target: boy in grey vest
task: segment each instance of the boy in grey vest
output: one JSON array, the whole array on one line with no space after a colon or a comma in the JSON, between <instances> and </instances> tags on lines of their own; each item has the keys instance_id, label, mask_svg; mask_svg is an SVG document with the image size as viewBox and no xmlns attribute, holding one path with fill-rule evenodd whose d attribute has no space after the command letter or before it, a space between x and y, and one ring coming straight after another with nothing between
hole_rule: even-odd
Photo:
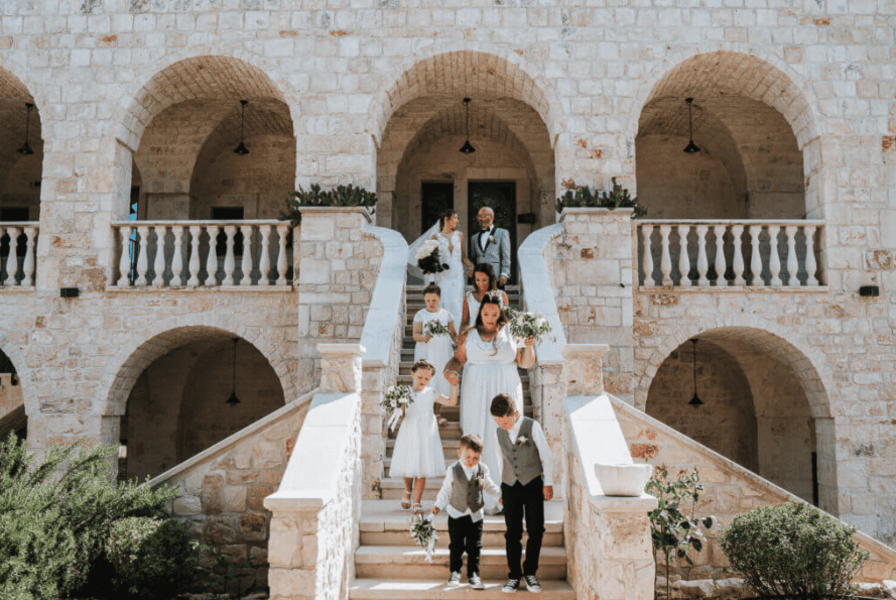
<instances>
[{"instance_id":1,"label":"boy in grey vest","mask_svg":"<svg viewBox=\"0 0 896 600\"><path fill-rule=\"evenodd\" d=\"M466 434L461 438L458 452L459 460L448 468L441 488L432 509L434 516L446 507L449 515L448 521L450 564L450 575L447 585L455 588L460 582L464 550L467 554L467 573L470 586L474 589L481 590L485 588L479 575L479 566L482 543L483 522L484 492L493 497L500 498L501 490L490 477L488 467L480 462L483 446L483 439L477 434Z\"/></svg>"},{"instance_id":2,"label":"boy in grey vest","mask_svg":"<svg viewBox=\"0 0 896 600\"><path fill-rule=\"evenodd\" d=\"M502 465L501 486L506 528L505 539L509 571L508 581L501 591L508 593L517 591L523 578L528 590L535 593L543 591L536 577L544 529L544 502L553 498L552 473L552 455L543 430L539 423L527 417L520 417L512 398L506 394L499 394L493 398L489 411L497 425L498 453ZM521 566L523 523L524 515L528 537L525 563Z\"/></svg>"}]
</instances>

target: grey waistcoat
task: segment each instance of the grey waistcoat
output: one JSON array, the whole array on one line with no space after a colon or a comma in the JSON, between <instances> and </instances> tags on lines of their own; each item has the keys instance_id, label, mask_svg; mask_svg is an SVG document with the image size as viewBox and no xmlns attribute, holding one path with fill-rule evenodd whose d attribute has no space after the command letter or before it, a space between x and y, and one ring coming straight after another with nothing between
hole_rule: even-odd
<instances>
[{"instance_id":1,"label":"grey waistcoat","mask_svg":"<svg viewBox=\"0 0 896 600\"><path fill-rule=\"evenodd\" d=\"M449 502L452 507L462 513L468 509L474 514L484 507L483 491L482 486L473 483L477 476L482 476L483 472L481 465L477 465L470 480L468 480L460 462L458 461L453 468L453 483Z\"/></svg>"},{"instance_id":2,"label":"grey waistcoat","mask_svg":"<svg viewBox=\"0 0 896 600\"><path fill-rule=\"evenodd\" d=\"M502 482L512 486L517 480L524 486L543 474L543 471L539 452L532 438L532 429L534 421L527 417L522 417L523 421L521 425L516 444L511 443L509 432L499 427L497 433L498 442L502 451L503 463ZM527 441L519 444L519 437L525 437Z\"/></svg>"}]
</instances>

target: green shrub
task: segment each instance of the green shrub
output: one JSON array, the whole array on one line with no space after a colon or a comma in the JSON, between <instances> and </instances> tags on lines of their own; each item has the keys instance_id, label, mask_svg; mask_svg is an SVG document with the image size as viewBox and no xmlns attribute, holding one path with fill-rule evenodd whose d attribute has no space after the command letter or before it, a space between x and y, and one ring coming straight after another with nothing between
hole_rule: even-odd
<instances>
[{"instance_id":1,"label":"green shrub","mask_svg":"<svg viewBox=\"0 0 896 600\"><path fill-rule=\"evenodd\" d=\"M35 600L54 599L68 594L84 584L92 564L101 555L103 542L108 536L114 522L124 517L157 515L164 504L175 497L175 490L155 490L137 482L115 483L113 457L117 455L117 448L101 446L80 449L77 445L51 448L40 464L27 451L27 444L10 435L0 446L0 598L7 600Z\"/></svg>"},{"instance_id":2,"label":"green shrub","mask_svg":"<svg viewBox=\"0 0 896 600\"><path fill-rule=\"evenodd\" d=\"M186 526L172 520L142 517L134 517L120 520L113 524L109 537L105 544L106 559L110 562L113 572L111 583L115 597L128 597L145 599L168 598L189 590L202 571L199 562L200 543L192 539Z\"/></svg>"},{"instance_id":3,"label":"green shrub","mask_svg":"<svg viewBox=\"0 0 896 600\"><path fill-rule=\"evenodd\" d=\"M618 208L633 208L632 218L640 218L647 214L647 209L639 205L636 197L632 197L626 188L616 183L616 177L612 178L613 188L608 191L599 191L586 187L579 187L568 191L554 202L556 210L559 214L565 208L590 207L607 208L611 210Z\"/></svg>"},{"instance_id":4,"label":"green shrub","mask_svg":"<svg viewBox=\"0 0 896 600\"><path fill-rule=\"evenodd\" d=\"M736 516L719 538L723 549L735 570L739 572L759 596L800 596L804 597L845 596L855 593L857 588L851 581L868 556L868 552L861 551L853 537L855 529L803 502L790 502L777 506L764 506Z\"/></svg>"},{"instance_id":5,"label":"green shrub","mask_svg":"<svg viewBox=\"0 0 896 600\"><path fill-rule=\"evenodd\" d=\"M312 184L308 192L300 187L299 191L289 193L292 197L286 199L286 212L281 212L279 220L289 220L293 228L301 223L301 207L353 207L357 206L364 207L374 210L377 202L377 195L362 187L340 185L333 189L324 190L317 184Z\"/></svg>"}]
</instances>

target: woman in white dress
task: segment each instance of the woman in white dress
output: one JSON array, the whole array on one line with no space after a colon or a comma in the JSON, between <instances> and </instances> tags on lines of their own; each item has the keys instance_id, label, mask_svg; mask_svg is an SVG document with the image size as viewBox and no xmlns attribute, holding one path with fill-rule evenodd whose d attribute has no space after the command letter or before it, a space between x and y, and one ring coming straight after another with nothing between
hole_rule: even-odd
<instances>
[{"instance_id":1,"label":"woman in white dress","mask_svg":"<svg viewBox=\"0 0 896 600\"><path fill-rule=\"evenodd\" d=\"M453 356L456 333L454 318L450 312L440 307L441 291L439 285L431 284L424 289L423 295L426 307L416 313L413 320L413 338L415 342L414 360L418 361L424 359L428 360L434 365L436 372L429 385L444 395L450 394L450 386L444 377L443 370L446 364ZM429 325L438 322L448 332L434 336L429 330ZM447 425L447 420L440 415L441 404L436 404L434 410L439 426Z\"/></svg>"},{"instance_id":2,"label":"woman in white dress","mask_svg":"<svg viewBox=\"0 0 896 600\"><path fill-rule=\"evenodd\" d=\"M450 395L443 394L428 385L435 373L435 367L428 361L422 360L414 363L412 367L412 395L415 401L406 407L394 446L390 471L390 477L400 477L404 478L405 492L400 504L403 509L411 508L411 489L413 484L414 504L414 513L423 514L421 500L427 477L443 476L445 472L445 461L440 436L433 409L435 403L453 405L457 403L458 392L456 382L451 385Z\"/></svg>"},{"instance_id":3,"label":"woman in white dress","mask_svg":"<svg viewBox=\"0 0 896 600\"><path fill-rule=\"evenodd\" d=\"M473 327L479 311L479 307L483 296L487 293L497 291L497 280L492 266L487 263L480 263L475 266L473 275L474 283L474 289L465 293L463 305L462 328L469 327ZM509 302L506 294L502 291L500 292L501 308L508 308Z\"/></svg>"},{"instance_id":4,"label":"woman in white dress","mask_svg":"<svg viewBox=\"0 0 896 600\"><path fill-rule=\"evenodd\" d=\"M498 453L496 426L490 414L491 400L501 392L510 395L522 416L523 412L523 390L517 367L530 368L535 361L534 338L525 339L524 346L519 345L506 326L507 321L498 294L486 294L483 298L474 327L460 337L454 358L461 364L466 364L462 386L461 425L464 434L476 433L482 436L484 441L483 460L496 481L500 480L502 468ZM458 380L454 365L450 362L446 369L446 378L450 384L456 384ZM496 500L486 498L486 509L495 513Z\"/></svg>"},{"instance_id":5,"label":"woman in white dress","mask_svg":"<svg viewBox=\"0 0 896 600\"><path fill-rule=\"evenodd\" d=\"M434 275L434 281L441 289L441 306L452 314L456 324L461 323L463 298L465 289L465 266L472 266L472 262L466 257L463 233L456 230L459 222L457 211L449 210L442 213L440 217L440 230L430 238L439 242L439 253L442 260L450 268Z\"/></svg>"}]
</instances>

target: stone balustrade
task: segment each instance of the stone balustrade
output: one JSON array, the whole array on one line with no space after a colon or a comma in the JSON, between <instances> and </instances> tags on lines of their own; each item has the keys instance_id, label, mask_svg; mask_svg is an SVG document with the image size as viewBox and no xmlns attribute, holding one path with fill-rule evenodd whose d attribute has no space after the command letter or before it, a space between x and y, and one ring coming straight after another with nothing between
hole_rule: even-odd
<instances>
[{"instance_id":1,"label":"stone balustrade","mask_svg":"<svg viewBox=\"0 0 896 600\"><path fill-rule=\"evenodd\" d=\"M769 221L765 220L637 220L636 224L639 253L639 282L642 288L656 287L739 288L748 287L818 288L823 277L819 267L823 264L820 247L816 242L816 234L823 235L824 221L810 220Z\"/></svg>"},{"instance_id":2,"label":"stone balustrade","mask_svg":"<svg viewBox=\"0 0 896 600\"><path fill-rule=\"evenodd\" d=\"M1 289L10 289L19 288L30 289L34 287L35 263L35 246L39 228L37 222L19 222L15 223L0 223L0 281Z\"/></svg>"},{"instance_id":3,"label":"stone balustrade","mask_svg":"<svg viewBox=\"0 0 896 600\"><path fill-rule=\"evenodd\" d=\"M110 288L177 288L212 287L239 288L284 287L292 284L293 272L292 245L289 240L290 224L275 220L242 220L238 221L139 221L113 222L114 248L118 261L117 273L110 269L108 284Z\"/></svg>"}]
</instances>

